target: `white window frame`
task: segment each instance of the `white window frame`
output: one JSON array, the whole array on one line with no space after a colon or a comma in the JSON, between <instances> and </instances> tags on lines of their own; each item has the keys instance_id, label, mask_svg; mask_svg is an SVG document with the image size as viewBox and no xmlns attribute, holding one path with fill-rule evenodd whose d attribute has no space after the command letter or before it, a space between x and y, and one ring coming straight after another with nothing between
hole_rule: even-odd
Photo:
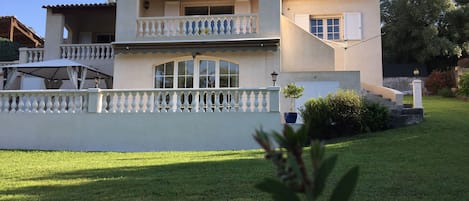
<instances>
[{"instance_id":1,"label":"white window frame","mask_svg":"<svg viewBox=\"0 0 469 201\"><path fill-rule=\"evenodd\" d=\"M228 59L212 57L203 56L199 56L194 59L191 57L185 57L168 60L164 62L154 65L153 71L154 73L154 81L153 85L156 89L156 68L161 65L166 63L173 62L174 63L173 76L173 89L178 89L179 67L179 62L193 60L194 67L193 72L193 89L201 89L199 85L200 85L200 61L202 60L215 61L215 88L218 89L220 88L220 61L224 61L238 65L238 72L237 76L238 80L238 86L234 87L227 87L230 88L239 88L240 82L239 77L240 79L240 73L241 69L239 63Z\"/></svg>"},{"instance_id":2,"label":"white window frame","mask_svg":"<svg viewBox=\"0 0 469 201\"><path fill-rule=\"evenodd\" d=\"M325 15L319 16L311 15L309 21L309 32L313 34L312 30L311 20L322 20L322 24L323 34L322 32L323 38L320 39L326 40L339 41L343 40L344 36L344 24L343 15ZM328 22L327 24L328 19L338 19L339 21L339 38L337 39L329 39L328 36L329 32L328 31Z\"/></svg>"}]
</instances>

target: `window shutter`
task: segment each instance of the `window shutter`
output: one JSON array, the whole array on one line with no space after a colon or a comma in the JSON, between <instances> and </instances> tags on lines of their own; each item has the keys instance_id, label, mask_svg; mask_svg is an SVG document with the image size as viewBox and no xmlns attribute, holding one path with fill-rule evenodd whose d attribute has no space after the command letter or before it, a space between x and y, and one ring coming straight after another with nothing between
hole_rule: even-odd
<instances>
[{"instance_id":1,"label":"window shutter","mask_svg":"<svg viewBox=\"0 0 469 201\"><path fill-rule=\"evenodd\" d=\"M344 13L344 40L362 40L362 28L361 13L357 12L351 12L349 13Z\"/></svg>"},{"instance_id":2,"label":"window shutter","mask_svg":"<svg viewBox=\"0 0 469 201\"><path fill-rule=\"evenodd\" d=\"M295 17L295 24L296 24L303 29L308 32L310 32L310 15L308 14L296 14Z\"/></svg>"}]
</instances>

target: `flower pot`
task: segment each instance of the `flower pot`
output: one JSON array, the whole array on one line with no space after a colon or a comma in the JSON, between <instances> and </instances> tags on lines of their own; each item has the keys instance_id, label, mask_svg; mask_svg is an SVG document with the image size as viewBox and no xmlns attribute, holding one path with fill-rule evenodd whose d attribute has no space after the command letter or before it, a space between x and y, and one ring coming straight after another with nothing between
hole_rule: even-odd
<instances>
[{"instance_id":1,"label":"flower pot","mask_svg":"<svg viewBox=\"0 0 469 201\"><path fill-rule=\"evenodd\" d=\"M288 123L296 123L297 117L298 114L295 112L288 112L284 113L285 122Z\"/></svg>"}]
</instances>

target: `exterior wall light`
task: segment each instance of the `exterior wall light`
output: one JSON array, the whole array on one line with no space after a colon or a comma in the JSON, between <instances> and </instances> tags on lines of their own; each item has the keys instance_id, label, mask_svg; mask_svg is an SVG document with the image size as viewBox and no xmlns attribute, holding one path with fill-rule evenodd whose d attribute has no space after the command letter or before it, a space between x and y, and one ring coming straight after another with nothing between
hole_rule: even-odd
<instances>
[{"instance_id":1,"label":"exterior wall light","mask_svg":"<svg viewBox=\"0 0 469 201\"><path fill-rule=\"evenodd\" d=\"M420 72L418 68L414 68L413 73L414 76L417 77L420 75Z\"/></svg>"},{"instance_id":2,"label":"exterior wall light","mask_svg":"<svg viewBox=\"0 0 469 201\"><path fill-rule=\"evenodd\" d=\"M278 72L277 74L274 70L270 75L271 75L273 83L273 86L276 86L277 76L278 78Z\"/></svg>"},{"instance_id":3,"label":"exterior wall light","mask_svg":"<svg viewBox=\"0 0 469 201\"><path fill-rule=\"evenodd\" d=\"M149 0L144 0L143 6L145 10L148 10L150 6L150 4Z\"/></svg>"}]
</instances>

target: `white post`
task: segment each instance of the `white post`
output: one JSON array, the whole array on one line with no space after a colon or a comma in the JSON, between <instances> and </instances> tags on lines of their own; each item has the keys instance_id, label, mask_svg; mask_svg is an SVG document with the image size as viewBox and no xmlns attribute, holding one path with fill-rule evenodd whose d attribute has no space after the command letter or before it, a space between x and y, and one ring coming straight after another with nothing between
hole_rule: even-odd
<instances>
[{"instance_id":1,"label":"white post","mask_svg":"<svg viewBox=\"0 0 469 201\"><path fill-rule=\"evenodd\" d=\"M269 112L278 112L280 111L279 104L279 97L280 87L272 86L273 87L268 87L267 90L269 91L269 95L270 107Z\"/></svg>"},{"instance_id":2,"label":"white post","mask_svg":"<svg viewBox=\"0 0 469 201\"><path fill-rule=\"evenodd\" d=\"M102 95L99 88L91 88L89 89L88 90L88 113L101 113L102 111Z\"/></svg>"},{"instance_id":3,"label":"white post","mask_svg":"<svg viewBox=\"0 0 469 201\"><path fill-rule=\"evenodd\" d=\"M413 83L413 108L423 108L422 99L422 81L420 80L413 80L412 85Z\"/></svg>"}]
</instances>

